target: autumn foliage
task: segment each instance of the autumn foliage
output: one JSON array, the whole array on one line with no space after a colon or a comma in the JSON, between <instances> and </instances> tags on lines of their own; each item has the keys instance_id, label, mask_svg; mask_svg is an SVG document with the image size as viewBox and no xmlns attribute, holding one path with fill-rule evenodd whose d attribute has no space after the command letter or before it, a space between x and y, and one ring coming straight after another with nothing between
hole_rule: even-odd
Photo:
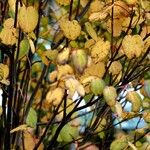
<instances>
[{"instance_id":1,"label":"autumn foliage","mask_svg":"<svg viewBox=\"0 0 150 150\"><path fill-rule=\"evenodd\" d=\"M150 0L144 0L49 0L5 0L0 2L0 85L2 92L2 104L0 107L0 149L6 149L41 150L46 149L55 150L62 149L66 150L74 146L74 149L113 150L146 150L150 149L150 62ZM130 129L123 129L122 123L136 118L136 124L133 120L134 128ZM128 111L126 108L129 104L132 106ZM143 121L142 128L138 125ZM115 120L119 121L116 124Z\"/></svg>"}]
</instances>

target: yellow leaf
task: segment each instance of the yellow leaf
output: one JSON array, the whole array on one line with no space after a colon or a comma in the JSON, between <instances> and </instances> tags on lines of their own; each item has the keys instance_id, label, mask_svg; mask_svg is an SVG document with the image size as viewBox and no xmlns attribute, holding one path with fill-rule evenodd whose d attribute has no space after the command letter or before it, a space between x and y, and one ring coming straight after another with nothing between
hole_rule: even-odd
<instances>
[{"instance_id":1,"label":"yellow leaf","mask_svg":"<svg viewBox=\"0 0 150 150\"><path fill-rule=\"evenodd\" d=\"M122 46L124 54L130 59L131 59L135 57L137 58L137 57L141 56L141 55L144 50L144 43L140 35L136 35L130 36L132 35L126 35L124 39L123 38Z\"/></svg>"},{"instance_id":2,"label":"yellow leaf","mask_svg":"<svg viewBox=\"0 0 150 150\"><path fill-rule=\"evenodd\" d=\"M130 11L128 6L124 1L118 0L116 1L115 1L113 6L114 8L114 18L128 17L127 16L129 15L129 11Z\"/></svg>"},{"instance_id":3,"label":"yellow leaf","mask_svg":"<svg viewBox=\"0 0 150 150\"><path fill-rule=\"evenodd\" d=\"M98 5L97 4L93 4L97 6L95 7L94 5L93 10L91 13L89 17L89 20L92 21L102 20L106 18L109 13L109 9L110 11L111 9L113 6L114 5L104 7L104 5L102 3ZM97 9L96 11L95 8L97 7L100 7L98 8Z\"/></svg>"},{"instance_id":4,"label":"yellow leaf","mask_svg":"<svg viewBox=\"0 0 150 150\"><path fill-rule=\"evenodd\" d=\"M79 83L79 85L77 87L77 91L79 95L83 97L85 95L85 91L83 85Z\"/></svg>"},{"instance_id":5,"label":"yellow leaf","mask_svg":"<svg viewBox=\"0 0 150 150\"><path fill-rule=\"evenodd\" d=\"M65 64L68 60L69 58L70 49L68 48L64 48L64 50L59 53L57 57L57 62L61 65Z\"/></svg>"},{"instance_id":6,"label":"yellow leaf","mask_svg":"<svg viewBox=\"0 0 150 150\"><path fill-rule=\"evenodd\" d=\"M90 39L85 42L85 47L84 45L85 49L90 49L94 46L95 42L93 39Z\"/></svg>"},{"instance_id":7,"label":"yellow leaf","mask_svg":"<svg viewBox=\"0 0 150 150\"><path fill-rule=\"evenodd\" d=\"M105 64L102 62L97 62L99 63L94 64L96 63L92 63L89 67L86 68L84 72L84 76L82 77L95 76L101 78L102 78L105 72ZM102 69L99 69L100 68Z\"/></svg>"},{"instance_id":8,"label":"yellow leaf","mask_svg":"<svg viewBox=\"0 0 150 150\"><path fill-rule=\"evenodd\" d=\"M18 22L20 26L23 31L28 33L33 31L36 27L38 22L38 11L32 6L26 7L24 6L20 8L18 14Z\"/></svg>"},{"instance_id":9,"label":"yellow leaf","mask_svg":"<svg viewBox=\"0 0 150 150\"><path fill-rule=\"evenodd\" d=\"M42 51L38 50L38 52L37 52L41 58L43 63L46 65L50 65L48 64L52 61L55 61L57 57L58 53L58 51L56 50L50 50Z\"/></svg>"},{"instance_id":10,"label":"yellow leaf","mask_svg":"<svg viewBox=\"0 0 150 150\"><path fill-rule=\"evenodd\" d=\"M149 123L150 123L150 110L145 110L143 113L143 117L146 122Z\"/></svg>"},{"instance_id":11,"label":"yellow leaf","mask_svg":"<svg viewBox=\"0 0 150 150\"><path fill-rule=\"evenodd\" d=\"M103 95L105 100L108 105L112 107L113 105L114 107L116 103L117 93L116 89L112 86L106 86L103 91Z\"/></svg>"},{"instance_id":12,"label":"yellow leaf","mask_svg":"<svg viewBox=\"0 0 150 150\"><path fill-rule=\"evenodd\" d=\"M127 4L132 6L137 4L138 2L138 0L125 0L125 1Z\"/></svg>"},{"instance_id":13,"label":"yellow leaf","mask_svg":"<svg viewBox=\"0 0 150 150\"><path fill-rule=\"evenodd\" d=\"M27 132L24 132L23 137L24 135L24 142L25 150L33 150L35 146L35 145L38 141L38 139L36 139L29 131L25 131ZM39 150L43 150L44 148L44 147L43 143L41 143L38 149Z\"/></svg>"},{"instance_id":14,"label":"yellow leaf","mask_svg":"<svg viewBox=\"0 0 150 150\"><path fill-rule=\"evenodd\" d=\"M5 20L3 25L5 29L6 28L13 28L14 26L14 19L13 18L9 18Z\"/></svg>"},{"instance_id":15,"label":"yellow leaf","mask_svg":"<svg viewBox=\"0 0 150 150\"><path fill-rule=\"evenodd\" d=\"M98 77L95 76L89 76L87 77L82 80L81 81L82 84L90 83L90 82Z\"/></svg>"},{"instance_id":16,"label":"yellow leaf","mask_svg":"<svg viewBox=\"0 0 150 150\"><path fill-rule=\"evenodd\" d=\"M7 65L0 63L0 82L4 84L9 85L9 80L8 82L7 78L9 74L9 69Z\"/></svg>"},{"instance_id":17,"label":"yellow leaf","mask_svg":"<svg viewBox=\"0 0 150 150\"><path fill-rule=\"evenodd\" d=\"M126 96L126 99L130 102L132 103L132 111L135 112L139 112L142 105L142 100L139 94L135 91L129 91Z\"/></svg>"},{"instance_id":18,"label":"yellow leaf","mask_svg":"<svg viewBox=\"0 0 150 150\"><path fill-rule=\"evenodd\" d=\"M15 28L3 28L1 32L0 33L0 38L2 43L6 45L14 45L16 43L17 39L17 32Z\"/></svg>"},{"instance_id":19,"label":"yellow leaf","mask_svg":"<svg viewBox=\"0 0 150 150\"><path fill-rule=\"evenodd\" d=\"M70 78L66 80L65 83L66 88L70 91L69 92L68 98L72 98L76 90L76 88L78 84L77 80L73 79L74 78Z\"/></svg>"},{"instance_id":20,"label":"yellow leaf","mask_svg":"<svg viewBox=\"0 0 150 150\"><path fill-rule=\"evenodd\" d=\"M0 108L0 117L2 115L3 109L1 105Z\"/></svg>"},{"instance_id":21,"label":"yellow leaf","mask_svg":"<svg viewBox=\"0 0 150 150\"><path fill-rule=\"evenodd\" d=\"M117 101L116 100L115 109L116 114L117 112L118 117L121 117L122 115L123 110L122 109L122 105Z\"/></svg>"},{"instance_id":22,"label":"yellow leaf","mask_svg":"<svg viewBox=\"0 0 150 150\"><path fill-rule=\"evenodd\" d=\"M100 38L98 42L96 42L96 43L93 47L91 51L91 56L94 62L97 63L97 62L105 60L106 57L108 56L110 48L110 42L106 41L104 41L101 39Z\"/></svg>"},{"instance_id":23,"label":"yellow leaf","mask_svg":"<svg viewBox=\"0 0 150 150\"><path fill-rule=\"evenodd\" d=\"M89 9L90 13L102 11L103 7L104 7L104 3L100 0L93 0L91 4Z\"/></svg>"},{"instance_id":24,"label":"yellow leaf","mask_svg":"<svg viewBox=\"0 0 150 150\"><path fill-rule=\"evenodd\" d=\"M135 146L134 144L129 141L128 140L128 144L132 149L133 150L138 150Z\"/></svg>"},{"instance_id":25,"label":"yellow leaf","mask_svg":"<svg viewBox=\"0 0 150 150\"><path fill-rule=\"evenodd\" d=\"M61 5L64 5L65 6L70 4L70 0L56 0L57 3Z\"/></svg>"},{"instance_id":26,"label":"yellow leaf","mask_svg":"<svg viewBox=\"0 0 150 150\"><path fill-rule=\"evenodd\" d=\"M19 126L11 130L10 133L13 133L19 131L27 130L27 127L29 127L25 124L21 125L19 125Z\"/></svg>"},{"instance_id":27,"label":"yellow leaf","mask_svg":"<svg viewBox=\"0 0 150 150\"><path fill-rule=\"evenodd\" d=\"M34 55L35 51L35 47L33 42L30 38L29 41L30 47L31 49L31 51Z\"/></svg>"},{"instance_id":28,"label":"yellow leaf","mask_svg":"<svg viewBox=\"0 0 150 150\"><path fill-rule=\"evenodd\" d=\"M67 64L63 65L58 65L57 67L58 73L58 77L57 75L58 80L66 75L71 74L73 74L73 70L71 66Z\"/></svg>"},{"instance_id":29,"label":"yellow leaf","mask_svg":"<svg viewBox=\"0 0 150 150\"><path fill-rule=\"evenodd\" d=\"M15 12L15 8L16 0L8 0L8 2L10 9L14 12Z\"/></svg>"},{"instance_id":30,"label":"yellow leaf","mask_svg":"<svg viewBox=\"0 0 150 150\"><path fill-rule=\"evenodd\" d=\"M59 105L59 104L61 101L64 95L64 89L63 89L59 87L57 88L53 89L55 90L51 90L47 93L46 97L46 101L50 104L53 104L55 106Z\"/></svg>"},{"instance_id":31,"label":"yellow leaf","mask_svg":"<svg viewBox=\"0 0 150 150\"><path fill-rule=\"evenodd\" d=\"M121 72L122 68L122 66L120 62L119 61L116 61L112 62L112 63L109 69L109 73L112 73L112 75L117 75Z\"/></svg>"},{"instance_id":32,"label":"yellow leaf","mask_svg":"<svg viewBox=\"0 0 150 150\"><path fill-rule=\"evenodd\" d=\"M92 13L89 17L89 21L93 21L102 20L106 18L108 14L109 13L103 12L94 12L96 13Z\"/></svg>"},{"instance_id":33,"label":"yellow leaf","mask_svg":"<svg viewBox=\"0 0 150 150\"><path fill-rule=\"evenodd\" d=\"M58 72L55 70L56 71L51 71L53 72L49 73L49 78L50 82L54 82L56 80Z\"/></svg>"},{"instance_id":34,"label":"yellow leaf","mask_svg":"<svg viewBox=\"0 0 150 150\"><path fill-rule=\"evenodd\" d=\"M81 30L80 23L79 25L78 21L74 20L71 21L63 19L60 21L60 27L64 34L64 36L71 40L75 40L80 34Z\"/></svg>"},{"instance_id":35,"label":"yellow leaf","mask_svg":"<svg viewBox=\"0 0 150 150\"><path fill-rule=\"evenodd\" d=\"M72 98L76 90L80 96L84 96L85 95L85 91L82 84L77 80L74 78L71 77L69 78L65 81L65 85L66 87L69 91L69 93L68 98Z\"/></svg>"},{"instance_id":36,"label":"yellow leaf","mask_svg":"<svg viewBox=\"0 0 150 150\"><path fill-rule=\"evenodd\" d=\"M80 3L82 7L85 7L87 5L88 1L89 0L80 0Z\"/></svg>"}]
</instances>

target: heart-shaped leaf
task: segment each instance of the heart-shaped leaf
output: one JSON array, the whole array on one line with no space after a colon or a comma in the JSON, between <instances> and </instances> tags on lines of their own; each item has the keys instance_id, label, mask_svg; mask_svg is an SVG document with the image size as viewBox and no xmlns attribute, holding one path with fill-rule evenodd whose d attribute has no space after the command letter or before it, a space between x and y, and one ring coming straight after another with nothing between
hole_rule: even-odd
<instances>
[{"instance_id":1,"label":"heart-shaped leaf","mask_svg":"<svg viewBox=\"0 0 150 150\"><path fill-rule=\"evenodd\" d=\"M20 26L23 31L28 33L33 31L37 25L38 21L38 12L35 8L31 6L27 7L24 6L20 8L18 14L18 22Z\"/></svg>"}]
</instances>

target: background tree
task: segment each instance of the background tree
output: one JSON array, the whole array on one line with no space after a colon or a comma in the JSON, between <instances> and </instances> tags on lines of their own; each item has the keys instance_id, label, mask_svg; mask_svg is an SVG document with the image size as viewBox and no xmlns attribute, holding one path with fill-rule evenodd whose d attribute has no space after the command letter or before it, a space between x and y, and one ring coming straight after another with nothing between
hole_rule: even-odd
<instances>
[{"instance_id":1,"label":"background tree","mask_svg":"<svg viewBox=\"0 0 150 150\"><path fill-rule=\"evenodd\" d=\"M0 148L5 150L14 149L69 149L72 145L78 149L85 149L88 147L92 149L110 150L133 149L149 149L150 97L150 14L150 2L147 0L123 0L121 1L109 0L28 0L4 0L0 2L0 53L0 84L2 91L2 105L0 108ZM139 119L135 126L134 130L125 132L121 126L122 123L133 118ZM131 105L131 110L127 112L125 108L129 102ZM144 119L145 123L139 130L139 123ZM140 88L143 98L137 92ZM114 128L120 124L120 129ZM120 120L115 124L115 119ZM128 88L133 88L129 92Z\"/></svg>"}]
</instances>

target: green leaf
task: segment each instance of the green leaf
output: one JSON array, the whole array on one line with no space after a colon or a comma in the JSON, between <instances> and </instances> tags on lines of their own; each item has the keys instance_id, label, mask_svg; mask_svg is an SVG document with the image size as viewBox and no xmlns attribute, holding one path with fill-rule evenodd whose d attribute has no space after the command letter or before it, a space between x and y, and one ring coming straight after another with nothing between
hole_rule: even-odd
<instances>
[{"instance_id":1,"label":"green leaf","mask_svg":"<svg viewBox=\"0 0 150 150\"><path fill-rule=\"evenodd\" d=\"M89 102L89 99L90 101L93 96L93 93L89 93L90 94L86 94L84 97L84 99L86 103Z\"/></svg>"},{"instance_id":2,"label":"green leaf","mask_svg":"<svg viewBox=\"0 0 150 150\"><path fill-rule=\"evenodd\" d=\"M48 17L42 17L41 22L41 26L42 26L46 27L49 23Z\"/></svg>"},{"instance_id":3,"label":"green leaf","mask_svg":"<svg viewBox=\"0 0 150 150\"><path fill-rule=\"evenodd\" d=\"M22 40L20 44L19 55L19 59L26 55L28 52L30 47L29 42L27 39L23 39L25 40Z\"/></svg>"},{"instance_id":4,"label":"green leaf","mask_svg":"<svg viewBox=\"0 0 150 150\"><path fill-rule=\"evenodd\" d=\"M86 22L85 25L86 29L88 33L92 38L92 40L93 38L96 42L98 38L97 39L97 35L91 24L88 22Z\"/></svg>"},{"instance_id":5,"label":"green leaf","mask_svg":"<svg viewBox=\"0 0 150 150\"><path fill-rule=\"evenodd\" d=\"M58 125L54 125L52 129L52 133L50 139L54 136L56 131L58 127ZM62 142L62 139L60 135L58 135L57 141L60 142Z\"/></svg>"},{"instance_id":6,"label":"green leaf","mask_svg":"<svg viewBox=\"0 0 150 150\"><path fill-rule=\"evenodd\" d=\"M71 125L67 124L62 128L62 129L60 133L61 139L65 142L71 142L71 141L79 136L79 132L77 127L72 127Z\"/></svg>"},{"instance_id":7,"label":"green leaf","mask_svg":"<svg viewBox=\"0 0 150 150\"><path fill-rule=\"evenodd\" d=\"M124 139L117 139L113 141L110 146L110 150L124 150L128 145L127 141Z\"/></svg>"},{"instance_id":8,"label":"green leaf","mask_svg":"<svg viewBox=\"0 0 150 150\"><path fill-rule=\"evenodd\" d=\"M79 73L83 73L83 72L86 67L88 61L88 57L86 52L84 51L86 50L80 49L77 50L72 52L72 61L74 66L77 72L78 70Z\"/></svg>"},{"instance_id":9,"label":"green leaf","mask_svg":"<svg viewBox=\"0 0 150 150\"><path fill-rule=\"evenodd\" d=\"M32 108L30 108L30 110L26 120L26 124L29 126L34 128L36 126L37 120L37 115L36 111Z\"/></svg>"},{"instance_id":10,"label":"green leaf","mask_svg":"<svg viewBox=\"0 0 150 150\"><path fill-rule=\"evenodd\" d=\"M96 79L92 80L91 85L91 91L96 95L101 95L103 92L103 90L105 86L105 82L101 79L97 78L99 79Z\"/></svg>"}]
</instances>

